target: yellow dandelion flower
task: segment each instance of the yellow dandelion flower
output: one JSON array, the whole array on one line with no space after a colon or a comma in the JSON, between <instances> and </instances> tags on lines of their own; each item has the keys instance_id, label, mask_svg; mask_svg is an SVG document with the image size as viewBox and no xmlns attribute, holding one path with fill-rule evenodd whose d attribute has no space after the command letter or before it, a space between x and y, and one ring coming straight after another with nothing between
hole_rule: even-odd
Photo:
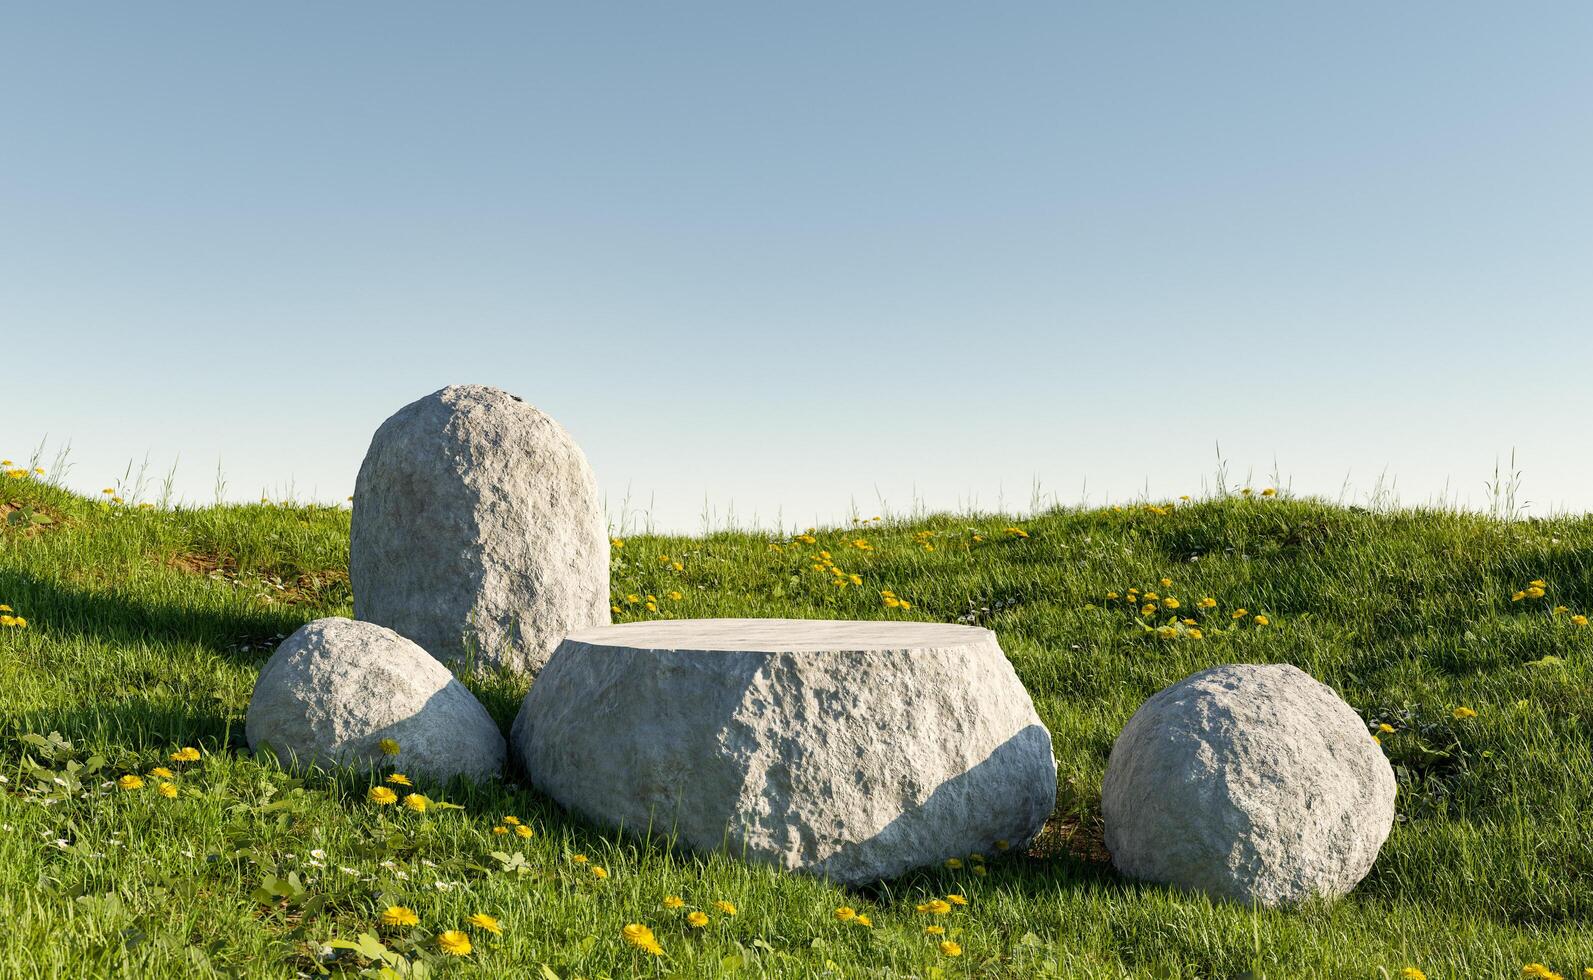
<instances>
[{"instance_id":1,"label":"yellow dandelion flower","mask_svg":"<svg viewBox=\"0 0 1593 980\"><path fill-rule=\"evenodd\" d=\"M386 782L393 784L407 787L413 784L406 774L394 772L387 777Z\"/></svg>"},{"instance_id":2,"label":"yellow dandelion flower","mask_svg":"<svg viewBox=\"0 0 1593 980\"><path fill-rule=\"evenodd\" d=\"M1394 727L1386 723L1380 723L1378 726L1378 731L1383 734L1390 734L1395 731Z\"/></svg>"},{"instance_id":3,"label":"yellow dandelion flower","mask_svg":"<svg viewBox=\"0 0 1593 980\"><path fill-rule=\"evenodd\" d=\"M400 754L401 749L399 744L396 740L389 738L383 738L378 743L378 747L384 756L392 757Z\"/></svg>"},{"instance_id":4,"label":"yellow dandelion flower","mask_svg":"<svg viewBox=\"0 0 1593 980\"><path fill-rule=\"evenodd\" d=\"M645 609L651 612L656 612L658 608L656 601L650 600L645 603Z\"/></svg>"},{"instance_id":5,"label":"yellow dandelion flower","mask_svg":"<svg viewBox=\"0 0 1593 980\"><path fill-rule=\"evenodd\" d=\"M1512 602L1521 602L1526 596L1526 592L1523 590L1518 590L1512 594Z\"/></svg>"},{"instance_id":6,"label":"yellow dandelion flower","mask_svg":"<svg viewBox=\"0 0 1593 980\"><path fill-rule=\"evenodd\" d=\"M1456 720L1463 720L1473 718L1477 716L1477 712L1473 709L1467 706L1458 706L1452 710L1452 718Z\"/></svg>"},{"instance_id":7,"label":"yellow dandelion flower","mask_svg":"<svg viewBox=\"0 0 1593 980\"><path fill-rule=\"evenodd\" d=\"M917 912L938 915L948 914L951 910L951 905L947 902L941 899L935 899L928 902L916 905Z\"/></svg>"},{"instance_id":8,"label":"yellow dandelion flower","mask_svg":"<svg viewBox=\"0 0 1593 980\"><path fill-rule=\"evenodd\" d=\"M1529 963L1522 968L1522 977L1527 978L1537 978L1537 980L1563 980L1562 975L1556 973L1541 963Z\"/></svg>"},{"instance_id":9,"label":"yellow dandelion flower","mask_svg":"<svg viewBox=\"0 0 1593 980\"><path fill-rule=\"evenodd\" d=\"M603 866L591 865L590 870L591 874L599 880L603 880L609 878L609 874Z\"/></svg>"},{"instance_id":10,"label":"yellow dandelion flower","mask_svg":"<svg viewBox=\"0 0 1593 980\"><path fill-rule=\"evenodd\" d=\"M1273 488L1268 488L1262 489L1262 497L1272 497L1276 495L1277 491Z\"/></svg>"},{"instance_id":11,"label":"yellow dandelion flower","mask_svg":"<svg viewBox=\"0 0 1593 980\"><path fill-rule=\"evenodd\" d=\"M1171 587L1173 584L1173 580L1169 577L1164 577L1159 580L1161 586L1166 587Z\"/></svg>"},{"instance_id":12,"label":"yellow dandelion flower","mask_svg":"<svg viewBox=\"0 0 1593 980\"><path fill-rule=\"evenodd\" d=\"M162 781L157 788L157 792L163 797L169 799L177 797L178 793L178 789L173 783Z\"/></svg>"},{"instance_id":13,"label":"yellow dandelion flower","mask_svg":"<svg viewBox=\"0 0 1593 980\"><path fill-rule=\"evenodd\" d=\"M944 927L937 925L929 925L924 927L924 934L937 936L944 935L945 930Z\"/></svg>"},{"instance_id":14,"label":"yellow dandelion flower","mask_svg":"<svg viewBox=\"0 0 1593 980\"><path fill-rule=\"evenodd\" d=\"M611 605L611 613L618 614L622 612L622 608L617 605Z\"/></svg>"},{"instance_id":15,"label":"yellow dandelion flower","mask_svg":"<svg viewBox=\"0 0 1593 980\"><path fill-rule=\"evenodd\" d=\"M469 936L462 931L454 930L449 930L438 934L437 941L439 948L444 952L450 955L460 957L469 955L473 948Z\"/></svg>"},{"instance_id":16,"label":"yellow dandelion flower","mask_svg":"<svg viewBox=\"0 0 1593 980\"><path fill-rule=\"evenodd\" d=\"M1254 623L1259 626L1264 626L1269 625L1270 619L1266 616L1262 614L1258 614L1253 617Z\"/></svg>"},{"instance_id":17,"label":"yellow dandelion flower","mask_svg":"<svg viewBox=\"0 0 1593 980\"><path fill-rule=\"evenodd\" d=\"M588 862L588 858L583 854L572 854L569 859L576 864L585 864Z\"/></svg>"},{"instance_id":18,"label":"yellow dandelion flower","mask_svg":"<svg viewBox=\"0 0 1593 980\"><path fill-rule=\"evenodd\" d=\"M1217 604L1217 600L1213 597L1208 596L1201 599L1198 605L1202 608L1214 608Z\"/></svg>"},{"instance_id":19,"label":"yellow dandelion flower","mask_svg":"<svg viewBox=\"0 0 1593 980\"><path fill-rule=\"evenodd\" d=\"M380 922L384 925L392 927L413 926L419 924L419 918L416 912L410 908L398 905L387 907L380 915Z\"/></svg>"},{"instance_id":20,"label":"yellow dandelion flower","mask_svg":"<svg viewBox=\"0 0 1593 980\"><path fill-rule=\"evenodd\" d=\"M492 832L496 835L507 835L509 832L509 828L505 826L499 825L492 828Z\"/></svg>"},{"instance_id":21,"label":"yellow dandelion flower","mask_svg":"<svg viewBox=\"0 0 1593 980\"><path fill-rule=\"evenodd\" d=\"M502 928L498 919L484 913L475 913L468 920L469 924L496 935L502 935Z\"/></svg>"},{"instance_id":22,"label":"yellow dandelion flower","mask_svg":"<svg viewBox=\"0 0 1593 980\"><path fill-rule=\"evenodd\" d=\"M662 903L665 908L672 910L679 909L684 905L684 901L679 896L673 895L666 895Z\"/></svg>"},{"instance_id":23,"label":"yellow dandelion flower","mask_svg":"<svg viewBox=\"0 0 1593 980\"><path fill-rule=\"evenodd\" d=\"M1143 597L1145 600L1152 601L1159 599L1160 597L1157 592L1152 591L1144 593Z\"/></svg>"},{"instance_id":24,"label":"yellow dandelion flower","mask_svg":"<svg viewBox=\"0 0 1593 980\"><path fill-rule=\"evenodd\" d=\"M1169 596L1162 601L1164 607L1171 610L1179 608L1181 604L1179 600L1171 596Z\"/></svg>"},{"instance_id":25,"label":"yellow dandelion flower","mask_svg":"<svg viewBox=\"0 0 1593 980\"><path fill-rule=\"evenodd\" d=\"M621 931L622 938L631 945L650 955L663 956L663 949L657 941L651 929L644 924L632 923L625 925Z\"/></svg>"},{"instance_id":26,"label":"yellow dandelion flower","mask_svg":"<svg viewBox=\"0 0 1593 980\"><path fill-rule=\"evenodd\" d=\"M679 590L672 590L667 594L669 599L673 601L678 601L682 599L683 595Z\"/></svg>"},{"instance_id":27,"label":"yellow dandelion flower","mask_svg":"<svg viewBox=\"0 0 1593 980\"><path fill-rule=\"evenodd\" d=\"M1568 607L1561 605L1556 605L1553 609L1553 614L1558 615L1563 614L1569 611Z\"/></svg>"},{"instance_id":28,"label":"yellow dandelion flower","mask_svg":"<svg viewBox=\"0 0 1593 980\"><path fill-rule=\"evenodd\" d=\"M692 928L703 928L708 924L709 918L704 912L697 910L687 914L686 921Z\"/></svg>"},{"instance_id":29,"label":"yellow dandelion flower","mask_svg":"<svg viewBox=\"0 0 1593 980\"><path fill-rule=\"evenodd\" d=\"M516 824L513 829L514 834L523 839L528 839L534 836L534 830L528 826L521 824Z\"/></svg>"},{"instance_id":30,"label":"yellow dandelion flower","mask_svg":"<svg viewBox=\"0 0 1593 980\"><path fill-rule=\"evenodd\" d=\"M395 792L386 786L376 786L369 789L367 793L367 800L374 804L384 806L396 803L398 798Z\"/></svg>"},{"instance_id":31,"label":"yellow dandelion flower","mask_svg":"<svg viewBox=\"0 0 1593 980\"><path fill-rule=\"evenodd\" d=\"M738 913L736 906L730 902L725 900L718 900L713 902L713 906L728 916L734 916Z\"/></svg>"},{"instance_id":32,"label":"yellow dandelion flower","mask_svg":"<svg viewBox=\"0 0 1593 980\"><path fill-rule=\"evenodd\" d=\"M1427 980L1426 974L1418 968L1409 966L1402 969L1399 975L1402 980Z\"/></svg>"},{"instance_id":33,"label":"yellow dandelion flower","mask_svg":"<svg viewBox=\"0 0 1593 980\"><path fill-rule=\"evenodd\" d=\"M946 895L946 900L953 905L961 906L965 906L969 903L965 895L955 893Z\"/></svg>"},{"instance_id":34,"label":"yellow dandelion flower","mask_svg":"<svg viewBox=\"0 0 1593 980\"><path fill-rule=\"evenodd\" d=\"M859 913L851 920L858 925L867 928L871 928L872 924L871 920L867 915Z\"/></svg>"},{"instance_id":35,"label":"yellow dandelion flower","mask_svg":"<svg viewBox=\"0 0 1593 980\"><path fill-rule=\"evenodd\" d=\"M139 775L127 774L118 778L117 783L118 787L125 791L132 791L141 789L145 784L144 780Z\"/></svg>"},{"instance_id":36,"label":"yellow dandelion flower","mask_svg":"<svg viewBox=\"0 0 1593 980\"><path fill-rule=\"evenodd\" d=\"M1147 603L1141 608L1140 613L1143 616L1148 616L1152 615L1156 612L1157 606L1153 603Z\"/></svg>"},{"instance_id":37,"label":"yellow dandelion flower","mask_svg":"<svg viewBox=\"0 0 1593 980\"><path fill-rule=\"evenodd\" d=\"M171 761L182 762L189 762L198 761L201 757L201 751L194 747L182 747L176 752L171 754L169 757Z\"/></svg>"},{"instance_id":38,"label":"yellow dandelion flower","mask_svg":"<svg viewBox=\"0 0 1593 980\"><path fill-rule=\"evenodd\" d=\"M151 776L166 779L170 779L174 778L173 772L169 769L163 766L155 766L147 773Z\"/></svg>"},{"instance_id":39,"label":"yellow dandelion flower","mask_svg":"<svg viewBox=\"0 0 1593 980\"><path fill-rule=\"evenodd\" d=\"M955 870L963 867L963 863L961 859L954 857L952 857L945 860L945 865L947 868Z\"/></svg>"},{"instance_id":40,"label":"yellow dandelion flower","mask_svg":"<svg viewBox=\"0 0 1593 980\"><path fill-rule=\"evenodd\" d=\"M856 918L858 914L854 908L847 906L843 906L835 909L833 914L837 921L845 922L850 921Z\"/></svg>"},{"instance_id":41,"label":"yellow dandelion flower","mask_svg":"<svg viewBox=\"0 0 1593 980\"><path fill-rule=\"evenodd\" d=\"M406 795L403 800L404 807L413 811L420 813L424 813L430 803L429 799L423 795L415 793L411 793Z\"/></svg>"},{"instance_id":42,"label":"yellow dandelion flower","mask_svg":"<svg viewBox=\"0 0 1593 980\"><path fill-rule=\"evenodd\" d=\"M940 952L948 957L959 957L962 953L962 949L959 944L953 941L947 940L941 942L939 945Z\"/></svg>"},{"instance_id":43,"label":"yellow dandelion flower","mask_svg":"<svg viewBox=\"0 0 1593 980\"><path fill-rule=\"evenodd\" d=\"M1541 588L1546 588L1547 582L1541 579L1535 579L1528 583L1531 586Z\"/></svg>"},{"instance_id":44,"label":"yellow dandelion flower","mask_svg":"<svg viewBox=\"0 0 1593 980\"><path fill-rule=\"evenodd\" d=\"M974 866L971 870L977 876L984 877L987 873L987 869L983 864Z\"/></svg>"},{"instance_id":45,"label":"yellow dandelion flower","mask_svg":"<svg viewBox=\"0 0 1593 980\"><path fill-rule=\"evenodd\" d=\"M1580 627L1587 626L1589 621L1587 616L1579 614L1570 617L1569 620L1573 625Z\"/></svg>"},{"instance_id":46,"label":"yellow dandelion flower","mask_svg":"<svg viewBox=\"0 0 1593 980\"><path fill-rule=\"evenodd\" d=\"M502 818L502 822L507 825L513 826L521 824L520 819L512 815L508 815Z\"/></svg>"},{"instance_id":47,"label":"yellow dandelion flower","mask_svg":"<svg viewBox=\"0 0 1593 980\"><path fill-rule=\"evenodd\" d=\"M625 543L623 539L616 537L611 539L611 546L614 548L623 548Z\"/></svg>"},{"instance_id":48,"label":"yellow dandelion flower","mask_svg":"<svg viewBox=\"0 0 1593 980\"><path fill-rule=\"evenodd\" d=\"M1532 586L1525 590L1526 596L1530 598L1541 598L1547 593L1543 587L1536 586Z\"/></svg>"}]
</instances>

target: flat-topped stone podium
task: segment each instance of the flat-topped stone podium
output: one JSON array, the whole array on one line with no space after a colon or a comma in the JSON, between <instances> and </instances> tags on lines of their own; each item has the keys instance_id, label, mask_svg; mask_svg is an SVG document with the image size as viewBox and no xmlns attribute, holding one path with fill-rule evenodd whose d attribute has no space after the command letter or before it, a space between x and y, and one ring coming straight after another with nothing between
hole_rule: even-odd
<instances>
[{"instance_id":1,"label":"flat-topped stone podium","mask_svg":"<svg viewBox=\"0 0 1593 980\"><path fill-rule=\"evenodd\" d=\"M558 647L531 688L513 727L512 749L536 786L567 808L628 832L669 837L699 852L717 850L854 885L896 876L912 868L1031 840L1055 807L1056 775L1051 739L992 632L981 628L929 623L724 619L649 621L574 632Z\"/></svg>"}]
</instances>

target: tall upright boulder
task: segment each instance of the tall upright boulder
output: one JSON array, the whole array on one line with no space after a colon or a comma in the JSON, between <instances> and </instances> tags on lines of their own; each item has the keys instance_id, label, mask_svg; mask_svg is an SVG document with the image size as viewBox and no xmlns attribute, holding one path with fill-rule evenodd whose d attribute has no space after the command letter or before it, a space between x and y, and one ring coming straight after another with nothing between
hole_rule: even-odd
<instances>
[{"instance_id":1,"label":"tall upright boulder","mask_svg":"<svg viewBox=\"0 0 1593 980\"><path fill-rule=\"evenodd\" d=\"M357 477L350 546L350 572L356 618L392 628L444 662L467 662L475 670L500 668L535 674L568 632L610 622L607 528L593 473L579 447L558 423L517 396L484 385L450 386L403 407L376 431Z\"/></svg>"}]
</instances>

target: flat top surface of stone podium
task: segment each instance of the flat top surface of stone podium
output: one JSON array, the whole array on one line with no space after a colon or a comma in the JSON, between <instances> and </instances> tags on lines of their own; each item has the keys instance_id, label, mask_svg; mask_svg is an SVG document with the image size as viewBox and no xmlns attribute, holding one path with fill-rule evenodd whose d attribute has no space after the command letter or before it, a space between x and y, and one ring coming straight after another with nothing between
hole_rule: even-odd
<instances>
[{"instance_id":1,"label":"flat top surface of stone podium","mask_svg":"<svg viewBox=\"0 0 1593 980\"><path fill-rule=\"evenodd\" d=\"M681 650L760 653L809 652L852 652L882 650L941 649L991 642L993 634L984 628L940 623L803 619L685 619L636 622L580 630L567 635L569 640L593 646L645 650Z\"/></svg>"}]
</instances>

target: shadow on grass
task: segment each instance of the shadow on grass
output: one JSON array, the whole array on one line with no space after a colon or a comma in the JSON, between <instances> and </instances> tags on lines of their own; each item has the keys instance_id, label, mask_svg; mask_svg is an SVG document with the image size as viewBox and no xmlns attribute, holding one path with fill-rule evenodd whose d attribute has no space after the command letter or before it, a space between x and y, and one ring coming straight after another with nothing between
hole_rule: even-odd
<instances>
[{"instance_id":1,"label":"shadow on grass","mask_svg":"<svg viewBox=\"0 0 1593 980\"><path fill-rule=\"evenodd\" d=\"M131 596L117 591L83 588L26 573L0 572L0 590L17 609L25 609L33 628L51 635L113 645L160 643L188 643L202 645L239 663L260 664L276 646L272 639L289 634L308 621L330 611L307 607L248 609L219 609L219 596L171 591L165 596Z\"/></svg>"},{"instance_id":2,"label":"shadow on grass","mask_svg":"<svg viewBox=\"0 0 1593 980\"><path fill-rule=\"evenodd\" d=\"M4 719L0 734L7 742L4 752L12 751L15 737L30 732L40 734L56 732L75 743L143 751L203 744L208 752L242 745L242 725L234 723L229 727L229 715L221 704L186 704L180 707L135 697L106 700L79 706L22 712Z\"/></svg>"}]
</instances>

